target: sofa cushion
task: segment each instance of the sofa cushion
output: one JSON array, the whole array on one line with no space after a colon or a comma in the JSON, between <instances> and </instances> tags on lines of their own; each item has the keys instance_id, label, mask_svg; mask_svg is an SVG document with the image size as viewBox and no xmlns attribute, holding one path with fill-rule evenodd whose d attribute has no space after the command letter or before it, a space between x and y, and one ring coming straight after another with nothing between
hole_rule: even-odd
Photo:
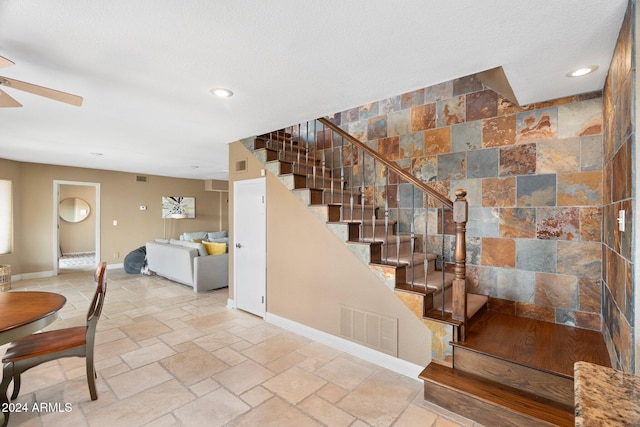
<instances>
[{"instance_id":1,"label":"sofa cushion","mask_svg":"<svg viewBox=\"0 0 640 427\"><path fill-rule=\"evenodd\" d=\"M183 241L182 244L183 246L197 249L198 251L199 256L204 256L208 255L207 251L202 243L196 242L187 241Z\"/></svg>"},{"instance_id":2,"label":"sofa cushion","mask_svg":"<svg viewBox=\"0 0 640 427\"><path fill-rule=\"evenodd\" d=\"M208 255L218 255L226 253L226 247L227 247L226 243L219 243L203 241L202 243L207 251Z\"/></svg>"},{"instance_id":3,"label":"sofa cushion","mask_svg":"<svg viewBox=\"0 0 640 427\"><path fill-rule=\"evenodd\" d=\"M219 231L217 232L209 232L205 233L207 234L206 238L210 241L214 241L211 239L224 238L228 237L227 231Z\"/></svg>"},{"instance_id":4,"label":"sofa cushion","mask_svg":"<svg viewBox=\"0 0 640 427\"><path fill-rule=\"evenodd\" d=\"M208 233L206 232L188 232L190 233L185 232L180 236L180 240L189 241L193 239L206 239Z\"/></svg>"}]
</instances>

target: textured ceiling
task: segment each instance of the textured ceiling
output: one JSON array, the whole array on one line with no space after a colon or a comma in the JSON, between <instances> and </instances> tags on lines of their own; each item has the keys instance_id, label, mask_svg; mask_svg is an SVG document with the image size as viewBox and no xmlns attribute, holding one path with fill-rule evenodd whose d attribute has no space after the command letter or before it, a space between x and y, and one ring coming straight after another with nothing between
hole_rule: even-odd
<instances>
[{"instance_id":1,"label":"textured ceiling","mask_svg":"<svg viewBox=\"0 0 640 427\"><path fill-rule=\"evenodd\" d=\"M602 89L626 6L627 0L587 1L580 0L492 1L286 0L258 1L239 0L0 0L0 54L17 64L0 70L0 75L84 96L84 104L79 108L8 88L4 90L24 107L0 109L0 158L15 160L191 178L227 179L228 142L502 65L519 102L523 104ZM564 77L568 70L593 63L600 67L596 73L577 80ZM231 99L216 99L208 91L215 86L228 87L236 93Z\"/></svg>"}]
</instances>

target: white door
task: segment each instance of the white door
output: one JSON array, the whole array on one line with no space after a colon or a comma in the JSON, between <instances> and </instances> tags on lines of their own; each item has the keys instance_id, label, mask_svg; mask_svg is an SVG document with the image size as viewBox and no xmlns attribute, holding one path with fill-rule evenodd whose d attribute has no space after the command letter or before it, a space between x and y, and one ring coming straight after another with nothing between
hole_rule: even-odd
<instances>
[{"instance_id":1,"label":"white door","mask_svg":"<svg viewBox=\"0 0 640 427\"><path fill-rule=\"evenodd\" d=\"M266 188L265 178L234 182L234 232L233 236L234 246L234 286L236 307L261 317L265 317L266 309Z\"/></svg>"}]
</instances>

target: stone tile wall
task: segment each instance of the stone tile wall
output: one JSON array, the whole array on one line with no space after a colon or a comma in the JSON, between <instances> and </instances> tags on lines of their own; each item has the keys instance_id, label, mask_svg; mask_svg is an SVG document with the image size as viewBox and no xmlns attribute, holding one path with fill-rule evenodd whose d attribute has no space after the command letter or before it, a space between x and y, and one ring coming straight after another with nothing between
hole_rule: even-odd
<instances>
[{"instance_id":1,"label":"stone tile wall","mask_svg":"<svg viewBox=\"0 0 640 427\"><path fill-rule=\"evenodd\" d=\"M605 326L604 331L614 366L627 372L635 372L633 335L634 317L633 296L635 285L632 275L633 259L632 255L633 213L632 169L633 153L632 147L635 139L633 109L634 98L635 62L633 57L635 9L635 2L630 2L612 60L604 91L604 186L603 203L604 207L603 268L603 318ZM616 220L619 210L626 210L625 232L619 232Z\"/></svg>"},{"instance_id":2,"label":"stone tile wall","mask_svg":"<svg viewBox=\"0 0 640 427\"><path fill-rule=\"evenodd\" d=\"M467 272L469 291L490 296L493 308L539 319L597 330L601 329L602 227L603 183L603 105L601 92L593 93L522 107L518 107L482 84L476 76L469 76L350 109L333 115L331 119L345 130L406 170L433 186L453 200L456 188L467 189L469 205ZM417 233L426 230L425 245L429 251L439 252L442 245L439 205L413 192L410 185L399 183L391 177L389 191L384 190L384 172L373 164L339 148L328 150L329 143L341 145L325 136L317 140L318 148L326 148L334 161L338 155L346 167L345 175L353 173L352 186L359 186L364 178L368 202L375 199L379 207L389 198L392 218L400 220L400 231L407 233L413 218ZM448 260L452 258L453 227L450 218L446 218L445 254Z\"/></svg>"}]
</instances>

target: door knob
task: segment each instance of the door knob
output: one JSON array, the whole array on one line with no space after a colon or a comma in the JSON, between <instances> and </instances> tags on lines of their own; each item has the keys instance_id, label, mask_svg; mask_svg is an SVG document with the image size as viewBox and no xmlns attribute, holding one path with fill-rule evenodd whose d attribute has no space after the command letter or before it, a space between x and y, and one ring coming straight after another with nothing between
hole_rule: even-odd
<instances>
[{"instance_id":1,"label":"door knob","mask_svg":"<svg viewBox=\"0 0 640 427\"><path fill-rule=\"evenodd\" d=\"M235 247L237 248L241 248L243 246L239 243L236 243Z\"/></svg>"}]
</instances>

